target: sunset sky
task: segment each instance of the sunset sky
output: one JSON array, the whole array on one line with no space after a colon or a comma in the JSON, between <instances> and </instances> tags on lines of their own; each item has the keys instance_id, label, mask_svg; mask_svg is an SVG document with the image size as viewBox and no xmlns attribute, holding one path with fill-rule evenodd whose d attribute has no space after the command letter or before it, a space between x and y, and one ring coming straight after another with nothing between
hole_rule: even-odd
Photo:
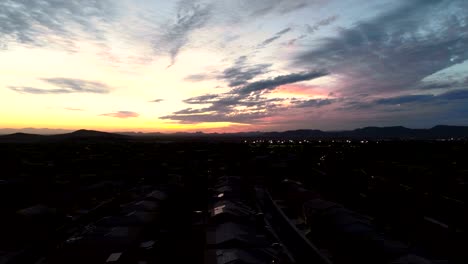
<instances>
[{"instance_id":1,"label":"sunset sky","mask_svg":"<svg viewBox=\"0 0 468 264\"><path fill-rule=\"evenodd\" d=\"M165 132L188 131L223 132L305 129L339 130L370 126L386 126L401 125L414 128L431 127L438 124L468 125L468 1L462 0L196 0L163 1L149 0L1 0L0 5L0 128L93 129L107 131L154 131Z\"/></svg>"}]
</instances>

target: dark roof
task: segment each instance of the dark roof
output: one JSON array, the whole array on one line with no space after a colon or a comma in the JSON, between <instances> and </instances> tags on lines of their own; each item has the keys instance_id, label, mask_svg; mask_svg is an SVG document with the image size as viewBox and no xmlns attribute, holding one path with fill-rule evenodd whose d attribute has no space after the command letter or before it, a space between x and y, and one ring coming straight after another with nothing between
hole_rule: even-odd
<instances>
[{"instance_id":1,"label":"dark roof","mask_svg":"<svg viewBox=\"0 0 468 264\"><path fill-rule=\"evenodd\" d=\"M133 212L128 214L129 215L119 216L115 216L107 217L103 218L96 223L97 225L102 226L111 226L109 227L118 226L140 226L149 224L153 223L156 219L157 218L157 214L153 213L137 211Z\"/></svg>"},{"instance_id":2,"label":"dark roof","mask_svg":"<svg viewBox=\"0 0 468 264\"><path fill-rule=\"evenodd\" d=\"M224 176L219 178L218 177L217 183L216 181L215 188L216 188L228 185L231 186L240 186L241 184L241 179L240 177L230 176Z\"/></svg>"},{"instance_id":3,"label":"dark roof","mask_svg":"<svg viewBox=\"0 0 468 264\"><path fill-rule=\"evenodd\" d=\"M218 249L216 250L208 250L206 255L206 259L205 263L214 264L248 264L273 263L273 259L276 262L277 259L274 251L266 249Z\"/></svg>"},{"instance_id":4,"label":"dark roof","mask_svg":"<svg viewBox=\"0 0 468 264\"><path fill-rule=\"evenodd\" d=\"M158 201L153 201L141 200L141 201L129 203L127 204L121 205L122 211L124 213L132 213L133 211L152 212L157 212L160 206Z\"/></svg>"},{"instance_id":5,"label":"dark roof","mask_svg":"<svg viewBox=\"0 0 468 264\"><path fill-rule=\"evenodd\" d=\"M260 233L256 230L255 226L247 226L232 222L227 222L215 226L207 230L207 245L210 247L220 248L223 247L227 248L230 247L266 247L271 245L266 236Z\"/></svg>"},{"instance_id":6,"label":"dark roof","mask_svg":"<svg viewBox=\"0 0 468 264\"><path fill-rule=\"evenodd\" d=\"M157 190L148 194L145 199L150 200L156 200L163 201L167 199L167 194L164 192Z\"/></svg>"},{"instance_id":7,"label":"dark roof","mask_svg":"<svg viewBox=\"0 0 468 264\"><path fill-rule=\"evenodd\" d=\"M251 208L244 204L239 202L235 202L226 200L222 200L217 202L216 202L214 206L212 207L211 214L209 214L213 217L216 217L220 215L226 214L239 217L248 217L254 214L255 213Z\"/></svg>"},{"instance_id":8,"label":"dark roof","mask_svg":"<svg viewBox=\"0 0 468 264\"><path fill-rule=\"evenodd\" d=\"M310 200L304 203L303 207L308 210L310 209L320 211L328 209L334 207L340 207L342 206L338 204L330 201L319 199L312 199L314 200Z\"/></svg>"}]
</instances>

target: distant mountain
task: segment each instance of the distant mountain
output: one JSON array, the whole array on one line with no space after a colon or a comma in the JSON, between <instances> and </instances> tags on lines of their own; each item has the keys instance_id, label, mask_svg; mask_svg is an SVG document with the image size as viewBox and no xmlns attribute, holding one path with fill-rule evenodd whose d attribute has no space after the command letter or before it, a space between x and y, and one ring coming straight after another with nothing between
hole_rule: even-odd
<instances>
[{"instance_id":1,"label":"distant mountain","mask_svg":"<svg viewBox=\"0 0 468 264\"><path fill-rule=\"evenodd\" d=\"M115 134L117 134L129 136L160 136L165 134L158 132L145 133L143 132L115 132Z\"/></svg>"},{"instance_id":2,"label":"distant mountain","mask_svg":"<svg viewBox=\"0 0 468 264\"><path fill-rule=\"evenodd\" d=\"M61 129L38 128L23 128L19 129L7 128L2 128L4 129L0 129L0 135L7 135L15 133L35 134L46 135L63 134L73 132L73 130Z\"/></svg>"},{"instance_id":3,"label":"distant mountain","mask_svg":"<svg viewBox=\"0 0 468 264\"><path fill-rule=\"evenodd\" d=\"M449 137L447 136L454 137L468 137L468 127L466 126L453 126L439 125L430 129L430 134L436 137Z\"/></svg>"},{"instance_id":4,"label":"distant mountain","mask_svg":"<svg viewBox=\"0 0 468 264\"><path fill-rule=\"evenodd\" d=\"M74 132L62 134L52 135L42 135L21 133L17 133L8 135L4 135L0 136L0 143L27 143L50 142L73 141L92 141L115 140L123 140L131 138L128 136L112 133L104 132L89 130L79 130Z\"/></svg>"},{"instance_id":5,"label":"distant mountain","mask_svg":"<svg viewBox=\"0 0 468 264\"><path fill-rule=\"evenodd\" d=\"M230 133L204 133L200 132L192 133L174 133L170 134L156 133L138 133L132 132L112 133L89 130L80 130L70 133L51 135L42 135L22 133L18 133L0 136L0 142L18 142L25 143L65 141L69 140L80 141L137 140L148 138L163 139L220 139L256 138L271 139L315 139L338 138L369 139L427 139L454 138L468 138L468 126L452 126L440 125L429 129L412 129L401 126L385 127L367 127L346 131L333 131L309 130L305 129L280 132L252 132Z\"/></svg>"},{"instance_id":6,"label":"distant mountain","mask_svg":"<svg viewBox=\"0 0 468 264\"><path fill-rule=\"evenodd\" d=\"M391 127L368 127L357 129L352 131L344 132L343 136L355 137L360 138L418 138L424 136L424 132L428 130L420 129L411 129L401 126L393 126Z\"/></svg>"},{"instance_id":7,"label":"distant mountain","mask_svg":"<svg viewBox=\"0 0 468 264\"><path fill-rule=\"evenodd\" d=\"M13 133L15 134L4 135L0 136L0 142L6 143L15 142L33 143L43 141L47 136L34 134L20 133Z\"/></svg>"},{"instance_id":8,"label":"distant mountain","mask_svg":"<svg viewBox=\"0 0 468 264\"><path fill-rule=\"evenodd\" d=\"M443 126L439 125L429 129L411 129L401 126L377 128L379 127L369 127L352 131L351 135L356 137L377 138L395 138L412 139L410 138L419 139L428 139L451 138L468 137L468 127L460 126Z\"/></svg>"},{"instance_id":9,"label":"distant mountain","mask_svg":"<svg viewBox=\"0 0 468 264\"><path fill-rule=\"evenodd\" d=\"M278 138L291 138L295 139L300 138L343 138L366 139L425 139L456 138L464 137L468 138L468 127L460 126L436 126L430 129L412 129L401 126L393 126L391 127L366 127L348 131L325 132L320 130L302 130L279 132L264 133L262 136Z\"/></svg>"},{"instance_id":10,"label":"distant mountain","mask_svg":"<svg viewBox=\"0 0 468 264\"><path fill-rule=\"evenodd\" d=\"M82 129L71 133L66 134L56 135L54 135L58 137L71 138L126 138L127 136L120 134L105 132L90 130L86 130Z\"/></svg>"},{"instance_id":11,"label":"distant mountain","mask_svg":"<svg viewBox=\"0 0 468 264\"><path fill-rule=\"evenodd\" d=\"M278 132L268 132L260 134L260 136L272 138L288 138L292 139L297 138L308 138L317 137L319 138L331 136L332 132L326 132L319 130L290 130L292 131Z\"/></svg>"}]
</instances>

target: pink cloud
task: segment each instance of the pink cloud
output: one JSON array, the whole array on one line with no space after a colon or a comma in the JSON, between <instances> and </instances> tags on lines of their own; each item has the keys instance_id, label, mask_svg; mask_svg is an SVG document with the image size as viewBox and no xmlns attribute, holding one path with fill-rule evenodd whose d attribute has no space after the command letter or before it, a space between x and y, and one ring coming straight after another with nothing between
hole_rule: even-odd
<instances>
[{"instance_id":1,"label":"pink cloud","mask_svg":"<svg viewBox=\"0 0 468 264\"><path fill-rule=\"evenodd\" d=\"M132 118L139 117L139 114L135 112L127 111L118 111L118 112L102 114L101 116L105 116L119 118Z\"/></svg>"},{"instance_id":2,"label":"pink cloud","mask_svg":"<svg viewBox=\"0 0 468 264\"><path fill-rule=\"evenodd\" d=\"M291 84L287 85L284 85L277 88L273 93L283 93L295 95L319 96L326 96L330 93L319 86L304 85L298 84Z\"/></svg>"}]
</instances>

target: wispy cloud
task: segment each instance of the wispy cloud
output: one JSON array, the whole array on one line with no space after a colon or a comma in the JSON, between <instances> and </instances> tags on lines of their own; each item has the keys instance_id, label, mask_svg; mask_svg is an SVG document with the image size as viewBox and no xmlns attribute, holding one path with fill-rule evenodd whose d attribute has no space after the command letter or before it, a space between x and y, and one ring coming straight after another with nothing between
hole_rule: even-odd
<instances>
[{"instance_id":1,"label":"wispy cloud","mask_svg":"<svg viewBox=\"0 0 468 264\"><path fill-rule=\"evenodd\" d=\"M358 23L353 27L346 29L342 29L337 37L324 39L319 47L315 47L297 56L295 66L315 67L319 65L328 69L333 74L340 75L343 85L340 92L350 95L358 93L367 93L396 92L414 89L419 86L422 79L441 70L468 59L468 54L465 50L468 46L468 26L465 22L468 18L462 7L468 7L467 1L417 0L405 2L398 7L384 13L372 19ZM452 10L453 14L448 16L446 10Z\"/></svg>"},{"instance_id":2,"label":"wispy cloud","mask_svg":"<svg viewBox=\"0 0 468 264\"><path fill-rule=\"evenodd\" d=\"M345 106L343 110L347 111L350 109L370 109L378 107L386 107L383 109L388 109L388 107L399 106L412 106L409 108L404 108L401 110L407 110L411 111L418 108L436 108L440 105L446 104L450 104L458 102L464 102L468 100L468 89L455 89L457 90L452 90L439 94L418 94L402 95L390 97L381 97L376 99L364 101L349 101L345 102Z\"/></svg>"},{"instance_id":3,"label":"wispy cloud","mask_svg":"<svg viewBox=\"0 0 468 264\"><path fill-rule=\"evenodd\" d=\"M135 112L129 111L120 111L116 112L103 114L101 114L101 116L105 116L119 118L125 119L128 118L134 118L139 117L139 114Z\"/></svg>"},{"instance_id":4,"label":"wispy cloud","mask_svg":"<svg viewBox=\"0 0 468 264\"><path fill-rule=\"evenodd\" d=\"M186 81L196 82L203 81L209 79L213 78L212 77L210 74L192 74L187 76L183 79Z\"/></svg>"},{"instance_id":5,"label":"wispy cloud","mask_svg":"<svg viewBox=\"0 0 468 264\"><path fill-rule=\"evenodd\" d=\"M468 59L466 51L468 47L468 16L465 11L468 6L468 2L459 0L450 1L436 0L400 1L392 8L364 21L359 21L349 27L339 29L337 36L320 39L314 39L314 43L307 43L308 39L304 40L303 51L297 55L290 67L325 67L334 81L326 86L343 98L334 102L323 115L328 117L327 122L340 120L348 126L356 126L357 121L367 125L391 125L410 124L414 126L432 125L442 122L452 123L466 122L467 118L460 117L461 112L466 111L467 84L463 81L466 75L443 78L450 75L446 70ZM336 20L330 19L310 27L310 33L314 33L319 28ZM303 118L318 118L313 114ZM311 105L318 103L311 100ZM443 71L446 73L436 74Z\"/></svg>"},{"instance_id":6,"label":"wispy cloud","mask_svg":"<svg viewBox=\"0 0 468 264\"><path fill-rule=\"evenodd\" d=\"M423 90L434 90L441 89L445 90L452 89L459 89L468 88L468 77L464 80L445 80L441 81L423 82L419 83L419 84L417 88Z\"/></svg>"},{"instance_id":7,"label":"wispy cloud","mask_svg":"<svg viewBox=\"0 0 468 264\"><path fill-rule=\"evenodd\" d=\"M91 93L107 93L110 91L110 87L103 83L95 81L90 81L78 79L66 78L45 78L41 80L61 88L72 92Z\"/></svg>"},{"instance_id":8,"label":"wispy cloud","mask_svg":"<svg viewBox=\"0 0 468 264\"><path fill-rule=\"evenodd\" d=\"M430 94L426 94L428 95L408 95L396 97L386 98L379 99L374 102L377 104L390 105L401 104L417 102L429 101L434 98L434 95Z\"/></svg>"},{"instance_id":9,"label":"wispy cloud","mask_svg":"<svg viewBox=\"0 0 468 264\"><path fill-rule=\"evenodd\" d=\"M26 86L8 86L8 88L16 92L26 94L59 94L70 93L70 91L69 90L61 89L45 89L32 87Z\"/></svg>"},{"instance_id":10,"label":"wispy cloud","mask_svg":"<svg viewBox=\"0 0 468 264\"><path fill-rule=\"evenodd\" d=\"M155 103L159 103L164 101L164 99L154 99L156 100L152 100L149 102Z\"/></svg>"},{"instance_id":11,"label":"wispy cloud","mask_svg":"<svg viewBox=\"0 0 468 264\"><path fill-rule=\"evenodd\" d=\"M321 0L257 0L253 1L245 0L241 0L240 2L250 14L252 16L256 17L265 15L270 14L285 14L291 12L317 4L323 4L329 1Z\"/></svg>"},{"instance_id":12,"label":"wispy cloud","mask_svg":"<svg viewBox=\"0 0 468 264\"><path fill-rule=\"evenodd\" d=\"M336 99L331 99L328 98L324 99L319 99L299 100L292 100L291 103L295 106L293 107L302 108L318 108L323 106L330 105L337 101Z\"/></svg>"},{"instance_id":13,"label":"wispy cloud","mask_svg":"<svg viewBox=\"0 0 468 264\"><path fill-rule=\"evenodd\" d=\"M265 40L257 46L259 47L257 48L263 48L265 47L276 40L282 37L282 36L292 30L290 29L292 28L287 27L289 28L284 29L279 32L278 32L273 36Z\"/></svg>"},{"instance_id":14,"label":"wispy cloud","mask_svg":"<svg viewBox=\"0 0 468 264\"><path fill-rule=\"evenodd\" d=\"M321 28L322 27L327 26L335 22L338 18L337 14L333 16L331 16L319 21L311 26L312 25L307 24L306 27L308 33L311 34L315 32Z\"/></svg>"},{"instance_id":15,"label":"wispy cloud","mask_svg":"<svg viewBox=\"0 0 468 264\"><path fill-rule=\"evenodd\" d=\"M171 63L168 67L172 66L175 63L177 56L181 50L189 41L190 36L192 32L203 27L211 17L212 5L203 3L198 0L193 1L191 0L180 0L177 5L175 21L170 21L161 30L165 31L162 36L158 37L154 45L156 49L166 49L169 53L171 59Z\"/></svg>"},{"instance_id":16,"label":"wispy cloud","mask_svg":"<svg viewBox=\"0 0 468 264\"><path fill-rule=\"evenodd\" d=\"M251 80L264 74L268 73L270 68L273 64L249 64L247 56L239 56L233 63L233 65L227 68L222 71L217 71L201 74L193 74L188 76L184 78L184 80L193 82L197 82L212 79L223 81L225 81L229 87L235 87L247 84Z\"/></svg>"},{"instance_id":17,"label":"wispy cloud","mask_svg":"<svg viewBox=\"0 0 468 264\"><path fill-rule=\"evenodd\" d=\"M261 119L272 116L278 111L283 108L282 103L284 99L275 98L271 99L258 95L244 96L228 94L224 94L208 100L210 101L203 100L199 97L186 100L194 104L206 105L208 101L209 106L197 109L195 108L189 108L178 111L171 115L160 117L162 119L167 119L179 121L183 123L216 122L225 122L244 123L249 124L261 122Z\"/></svg>"},{"instance_id":18,"label":"wispy cloud","mask_svg":"<svg viewBox=\"0 0 468 264\"><path fill-rule=\"evenodd\" d=\"M312 71L296 73L285 75L277 76L273 78L250 83L236 90L239 94L247 94L253 92L261 91L266 90L273 90L279 86L298 82L310 80L326 76L330 73L324 70L314 70Z\"/></svg>"},{"instance_id":19,"label":"wispy cloud","mask_svg":"<svg viewBox=\"0 0 468 264\"><path fill-rule=\"evenodd\" d=\"M103 39L101 24L107 23L113 19L114 13L114 1L104 0L69 0L65 1L49 0L34 1L22 0L2 0L0 3L0 44L3 43L4 47L8 47L9 41L13 41L27 45L40 46L58 44L62 47L70 50L77 35L72 29L75 25L79 27L93 38L98 39Z\"/></svg>"},{"instance_id":20,"label":"wispy cloud","mask_svg":"<svg viewBox=\"0 0 468 264\"><path fill-rule=\"evenodd\" d=\"M110 92L111 88L105 84L100 82L69 78L45 78L41 80L51 85L55 86L55 88L40 88L25 86L9 86L8 88L12 90L20 93L35 94L59 94L82 93L95 93L102 94Z\"/></svg>"},{"instance_id":21,"label":"wispy cloud","mask_svg":"<svg viewBox=\"0 0 468 264\"><path fill-rule=\"evenodd\" d=\"M228 92L223 94L208 94L191 98L184 100L185 103L195 105L206 106L201 108L188 108L175 112L171 115L164 116L159 118L191 123L204 122L216 122L257 123L263 119L272 116L282 110L286 110L285 102L290 100L282 98L268 98L264 95L274 90L281 85L294 83L319 78L328 74L326 71L310 71L308 72L294 73L286 75L277 76L273 78L247 83L245 85L235 87ZM311 101L294 100L290 103L295 107L314 107ZM314 106L322 106L327 103L317 101Z\"/></svg>"},{"instance_id":22,"label":"wispy cloud","mask_svg":"<svg viewBox=\"0 0 468 264\"><path fill-rule=\"evenodd\" d=\"M217 76L217 79L227 81L229 87L234 87L244 85L249 81L256 77L261 75L267 73L272 65L270 64L257 64L251 65L247 64L247 56L241 56L235 61L234 65L224 70L221 74Z\"/></svg>"},{"instance_id":23,"label":"wispy cloud","mask_svg":"<svg viewBox=\"0 0 468 264\"><path fill-rule=\"evenodd\" d=\"M190 99L185 99L184 102L188 104L205 104L215 102L220 96L221 95L211 94L206 94L208 95L203 95L195 97L189 98Z\"/></svg>"},{"instance_id":24,"label":"wispy cloud","mask_svg":"<svg viewBox=\"0 0 468 264\"><path fill-rule=\"evenodd\" d=\"M468 90L466 89L462 89L464 90L454 90L446 92L438 96L438 98L446 100L461 100L468 99Z\"/></svg>"}]
</instances>

